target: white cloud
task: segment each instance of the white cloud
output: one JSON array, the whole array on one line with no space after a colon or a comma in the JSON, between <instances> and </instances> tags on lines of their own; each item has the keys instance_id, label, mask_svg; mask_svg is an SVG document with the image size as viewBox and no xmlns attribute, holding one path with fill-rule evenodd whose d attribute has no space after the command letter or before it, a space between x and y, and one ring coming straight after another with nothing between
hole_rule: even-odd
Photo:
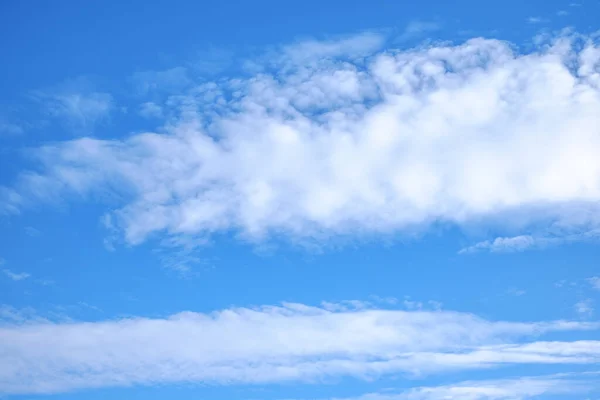
<instances>
[{"instance_id":1,"label":"white cloud","mask_svg":"<svg viewBox=\"0 0 600 400\"><path fill-rule=\"evenodd\" d=\"M519 297L524 295L528 292L524 291L526 290L514 288L510 288L507 293L514 296Z\"/></svg>"},{"instance_id":2,"label":"white cloud","mask_svg":"<svg viewBox=\"0 0 600 400\"><path fill-rule=\"evenodd\" d=\"M41 235L41 231L33 227L29 226L28 226L24 228L25 233L29 236L32 237L36 237Z\"/></svg>"},{"instance_id":3,"label":"white cloud","mask_svg":"<svg viewBox=\"0 0 600 400\"><path fill-rule=\"evenodd\" d=\"M462 226L493 223L520 238L503 239L496 244L520 249L528 238L574 236L600 227L600 135L600 49L585 38L563 37L528 54L516 53L509 43L475 38L459 46L437 45L406 51L377 51L382 39L364 35L335 42L306 42L284 50L285 62L270 65L275 70L250 77L202 84L167 101L169 119L161 133L135 134L120 140L79 139L46 146L36 152L45 169L37 173L24 173L12 189L4 189L4 212L20 208L27 199L57 199L73 192L82 195L115 190L125 202L111 215L129 243L138 243L155 233L188 238L205 238L215 232L234 232L255 241L275 234L297 240L410 232L426 228L434 221Z\"/></svg>"},{"instance_id":4,"label":"white cloud","mask_svg":"<svg viewBox=\"0 0 600 400\"><path fill-rule=\"evenodd\" d=\"M453 312L412 312L376 309L348 309L336 312L300 304L286 304L282 307L238 308L207 314L185 312L163 319L132 318L120 320L82 323L22 322L0 326L0 353L4 354L0 367L0 392L9 394L52 393L84 388L177 382L258 383L289 381L316 381L335 376L373 377L388 373L416 375L453 370L496 367L512 364L590 364L600 362L600 341L552 342L526 340L549 332L599 329L598 324L560 321L532 323L497 322L485 320L469 314Z\"/></svg>"},{"instance_id":5,"label":"white cloud","mask_svg":"<svg viewBox=\"0 0 600 400\"><path fill-rule=\"evenodd\" d=\"M29 278L31 275L28 273L17 273L12 271L8 269L3 269L2 272L9 278L15 281L20 281Z\"/></svg>"},{"instance_id":6,"label":"white cloud","mask_svg":"<svg viewBox=\"0 0 600 400\"><path fill-rule=\"evenodd\" d=\"M0 304L0 327L7 326L18 326L22 324L48 323L49 319L43 317L38 314L35 309L30 307L20 308L20 309L4 304ZM0 370L2 367L0 362L0 364ZM0 388L0 394L2 391ZM63 320L62 318L58 318Z\"/></svg>"},{"instance_id":7,"label":"white cloud","mask_svg":"<svg viewBox=\"0 0 600 400\"><path fill-rule=\"evenodd\" d=\"M596 277L596 276L588 279L588 281L592 286L594 289L599 290L600 290L600 277Z\"/></svg>"},{"instance_id":8,"label":"white cloud","mask_svg":"<svg viewBox=\"0 0 600 400\"><path fill-rule=\"evenodd\" d=\"M530 23L533 24L538 24L546 21L543 18L539 17L530 17L526 20Z\"/></svg>"},{"instance_id":9,"label":"white cloud","mask_svg":"<svg viewBox=\"0 0 600 400\"><path fill-rule=\"evenodd\" d=\"M156 92L172 93L180 91L192 83L188 75L189 75L188 69L184 67L177 67L160 71L143 71L134 73L132 79L137 91L139 95L147 95Z\"/></svg>"},{"instance_id":10,"label":"white cloud","mask_svg":"<svg viewBox=\"0 0 600 400\"><path fill-rule=\"evenodd\" d=\"M16 190L5 187L0 186L0 215L18 214L20 213L20 209L23 205L25 203L23 198Z\"/></svg>"},{"instance_id":11,"label":"white cloud","mask_svg":"<svg viewBox=\"0 0 600 400\"><path fill-rule=\"evenodd\" d=\"M385 38L377 33L366 32L359 35L355 35L346 37L327 40L305 40L282 48L281 57L275 57L275 59L281 62L296 64L296 66L300 66L304 63L325 58L346 57L354 58L366 56L381 48L384 43Z\"/></svg>"},{"instance_id":12,"label":"white cloud","mask_svg":"<svg viewBox=\"0 0 600 400\"><path fill-rule=\"evenodd\" d=\"M575 242L580 242L597 240L600 236L600 229L594 229L581 233L550 237L548 236L541 236L521 235L514 237L499 237L493 240L486 240L460 250L458 254L467 254L485 251L510 253L511 252L520 252L531 249L539 249L557 245L564 243Z\"/></svg>"},{"instance_id":13,"label":"white cloud","mask_svg":"<svg viewBox=\"0 0 600 400\"><path fill-rule=\"evenodd\" d=\"M406 39L422 35L422 34L439 30L441 28L440 24L435 22L419 21L411 21L406 27L403 33L400 38L402 39Z\"/></svg>"},{"instance_id":14,"label":"white cloud","mask_svg":"<svg viewBox=\"0 0 600 400\"><path fill-rule=\"evenodd\" d=\"M114 101L112 96L107 93L88 91L83 90L81 91L68 89L64 91L46 92L38 92L35 94L42 103L49 115L62 120L73 129L83 133L88 134L92 131L96 124L106 119L114 108Z\"/></svg>"},{"instance_id":15,"label":"white cloud","mask_svg":"<svg viewBox=\"0 0 600 400\"><path fill-rule=\"evenodd\" d=\"M575 310L581 317L588 318L592 316L594 312L593 302L592 299L586 299L580 301L575 304Z\"/></svg>"},{"instance_id":16,"label":"white cloud","mask_svg":"<svg viewBox=\"0 0 600 400\"><path fill-rule=\"evenodd\" d=\"M596 373L590 374L561 374L545 376L508 379L469 381L444 386L420 387L397 393L372 393L357 397L331 400L445 400L450 399L473 400L508 400L537 398L545 394L545 396L567 394L571 395L576 394L580 395L598 390L599 386L593 379L598 377Z\"/></svg>"},{"instance_id":17,"label":"white cloud","mask_svg":"<svg viewBox=\"0 0 600 400\"><path fill-rule=\"evenodd\" d=\"M13 135L18 135L23 133L24 131L23 127L17 124L3 120L4 119L0 118L0 134Z\"/></svg>"},{"instance_id":18,"label":"white cloud","mask_svg":"<svg viewBox=\"0 0 600 400\"><path fill-rule=\"evenodd\" d=\"M140 115L141 115L146 118L159 118L163 117L163 114L162 107L157 104L153 102L144 102L140 107L140 112L139 110Z\"/></svg>"},{"instance_id":19,"label":"white cloud","mask_svg":"<svg viewBox=\"0 0 600 400\"><path fill-rule=\"evenodd\" d=\"M540 242L531 236L527 235L520 235L522 236L510 237L500 237L493 240L494 241L489 240L477 243L474 245L460 250L459 253L464 254L473 253L481 251L504 252L519 252L541 244Z\"/></svg>"}]
</instances>

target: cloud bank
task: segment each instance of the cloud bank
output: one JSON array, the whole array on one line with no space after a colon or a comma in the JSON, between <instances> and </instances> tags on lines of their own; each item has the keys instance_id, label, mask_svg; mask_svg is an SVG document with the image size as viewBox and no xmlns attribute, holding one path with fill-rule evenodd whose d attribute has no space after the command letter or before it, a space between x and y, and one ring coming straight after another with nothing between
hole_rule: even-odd
<instances>
[{"instance_id":1,"label":"cloud bank","mask_svg":"<svg viewBox=\"0 0 600 400\"><path fill-rule=\"evenodd\" d=\"M192 238L231 232L253 241L276 235L294 240L411 232L438 223L466 226L492 220L521 239L499 244L520 247L528 235L575 236L600 227L600 47L590 38L560 36L525 53L500 40L476 38L459 45L436 45L408 50L377 50L384 42L372 34L326 43L308 42L287 48L249 76L199 83L157 105L165 122L159 133L134 134L119 140L83 138L48 145L34 151L41 168L20 174L13 186L1 189L4 212L13 212L34 201L65 198L75 194L103 199L108 191L122 201L107 217L130 244L139 243L156 234ZM491 241L482 247L496 247Z\"/></svg>"},{"instance_id":2,"label":"cloud bank","mask_svg":"<svg viewBox=\"0 0 600 400\"><path fill-rule=\"evenodd\" d=\"M209 314L186 312L162 319L134 318L96 322L55 322L10 320L0 326L0 394L54 393L86 388L181 382L199 382L221 384L248 383L270 383L286 381L320 382L345 376L368 378L394 373L410 377L447 371L488 368L519 364L592 364L600 362L600 342L591 340L567 341L544 341L543 335L568 331L571 335L600 328L597 323L554 321L523 323L485 320L471 314L445 311L402 311L371 308L336 311L300 304L228 309Z\"/></svg>"}]
</instances>

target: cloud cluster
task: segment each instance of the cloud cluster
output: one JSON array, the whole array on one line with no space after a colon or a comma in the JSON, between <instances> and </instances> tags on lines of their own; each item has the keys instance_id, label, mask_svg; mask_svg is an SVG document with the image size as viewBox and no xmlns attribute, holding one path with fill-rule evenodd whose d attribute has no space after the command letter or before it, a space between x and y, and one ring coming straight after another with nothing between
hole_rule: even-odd
<instances>
[{"instance_id":1,"label":"cloud cluster","mask_svg":"<svg viewBox=\"0 0 600 400\"><path fill-rule=\"evenodd\" d=\"M217 232L232 232L255 241L274 235L298 239L411 232L436 222L463 225L499 220L506 230L517 230L518 238L483 245L488 248L526 245L527 234L579 235L600 226L600 130L600 48L590 38L560 37L527 53L517 51L510 44L496 40L476 38L459 45L436 45L408 50L376 50L384 43L373 34L330 43L308 42L285 49L280 57L248 77L201 83L157 105L166 121L161 133L135 134L119 140L78 139L45 146L36 152L42 170L23 173L13 187L2 190L4 212L15 211L31 200L62 198L74 193L86 196L116 192L123 203L109 216L129 243L139 243L157 232L177 237L205 237Z\"/></svg>"},{"instance_id":2,"label":"cloud cluster","mask_svg":"<svg viewBox=\"0 0 600 400\"><path fill-rule=\"evenodd\" d=\"M286 304L282 306L228 309L210 314L186 312L163 319L134 318L96 322L32 322L6 323L0 327L0 393L53 393L83 388L176 382L239 383L263 383L287 381L320 381L343 376L366 378L392 373L402 373L408 376L438 373L445 371L496 367L513 364L591 364L600 362L600 341L539 341L540 336L561 331L597 330L600 326L593 323L557 321L522 323L485 320L470 314L444 311L433 312L388 310L371 308L336 311L299 304Z\"/></svg>"}]
</instances>

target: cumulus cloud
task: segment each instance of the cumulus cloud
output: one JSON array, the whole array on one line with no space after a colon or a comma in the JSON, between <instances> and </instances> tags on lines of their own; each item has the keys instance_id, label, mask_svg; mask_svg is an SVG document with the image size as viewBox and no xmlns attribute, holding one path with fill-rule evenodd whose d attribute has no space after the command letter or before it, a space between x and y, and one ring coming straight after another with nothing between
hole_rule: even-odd
<instances>
[{"instance_id":1,"label":"cumulus cloud","mask_svg":"<svg viewBox=\"0 0 600 400\"><path fill-rule=\"evenodd\" d=\"M524 323L485 320L470 314L445 311L427 312L361 308L336 311L299 304L255 308L234 308L208 314L185 312L163 319L133 318L95 322L32 322L6 323L0 327L0 393L14 394L63 392L83 388L176 382L201 382L226 384L295 381L317 382L332 377L350 376L365 378L401 372L408 377L454 370L500 367L513 364L592 364L600 361L600 342L586 340L565 342L539 340L541 335L562 331L597 330L600 326L594 323L559 321Z\"/></svg>"},{"instance_id":2,"label":"cumulus cloud","mask_svg":"<svg viewBox=\"0 0 600 400\"><path fill-rule=\"evenodd\" d=\"M463 226L491 222L518 234L479 246L489 249L502 248L523 249L532 238L575 236L600 227L600 131L600 47L586 37L560 37L527 53L518 52L511 44L496 40L476 38L459 45L435 45L407 50L378 50L383 43L377 35L364 35L335 42L304 42L283 50L282 55L257 75L198 84L166 101L169 117L160 133L134 134L120 140L79 139L46 146L36 152L42 170L22 173L12 188L3 188L4 212L16 211L28 201L116 191L124 202L110 215L129 243L139 243L158 232L179 238L204 238L214 233L231 232L255 241L277 234L294 240L412 232L438 222Z\"/></svg>"}]
</instances>

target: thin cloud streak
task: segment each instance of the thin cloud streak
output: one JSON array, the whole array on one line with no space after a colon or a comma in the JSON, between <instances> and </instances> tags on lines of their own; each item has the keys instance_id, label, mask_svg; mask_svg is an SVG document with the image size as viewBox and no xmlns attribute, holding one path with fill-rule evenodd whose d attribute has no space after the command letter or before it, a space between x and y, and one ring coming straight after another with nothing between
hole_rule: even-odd
<instances>
[{"instance_id":1,"label":"thin cloud streak","mask_svg":"<svg viewBox=\"0 0 600 400\"><path fill-rule=\"evenodd\" d=\"M185 312L162 319L134 318L96 322L45 322L21 320L17 324L8 321L0 327L0 392L8 394L54 393L86 388L183 382L202 382L224 384L248 383L259 384L289 381L317 382L330 377L350 376L365 379L393 373L411 377L450 371L500 367L513 364L593 364L600 361L600 342L594 340L562 342L538 340L547 333L567 331L573 333L600 329L597 323L559 321L524 323L485 320L470 314L446 311L433 312L388 310L375 308L348 309L348 303L337 311L300 304L228 309L208 314Z\"/></svg>"}]
</instances>

